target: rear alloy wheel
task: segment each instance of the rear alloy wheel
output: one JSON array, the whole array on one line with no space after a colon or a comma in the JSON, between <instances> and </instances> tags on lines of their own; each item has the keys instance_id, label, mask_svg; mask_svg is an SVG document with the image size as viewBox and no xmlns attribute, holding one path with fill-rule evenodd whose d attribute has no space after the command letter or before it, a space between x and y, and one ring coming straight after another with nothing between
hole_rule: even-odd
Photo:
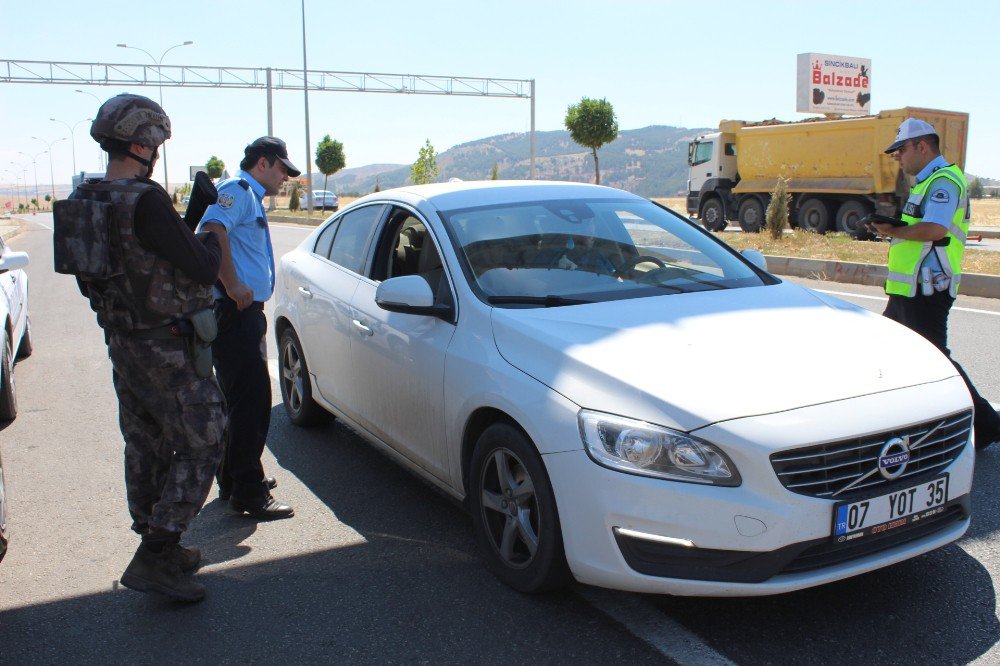
<instances>
[{"instance_id":1,"label":"rear alloy wheel","mask_svg":"<svg viewBox=\"0 0 1000 666\"><path fill-rule=\"evenodd\" d=\"M555 498L542 461L534 447L521 431L507 423L497 423L487 428L478 439L472 457L469 488L474 531L488 567L500 580L520 592L536 593L562 586L569 578Z\"/></svg>"},{"instance_id":2,"label":"rear alloy wheel","mask_svg":"<svg viewBox=\"0 0 1000 666\"><path fill-rule=\"evenodd\" d=\"M846 233L859 240L866 240L873 237L864 221L871 212L870 206L860 201L852 200L841 204L836 215L836 230Z\"/></svg>"},{"instance_id":3,"label":"rear alloy wheel","mask_svg":"<svg viewBox=\"0 0 1000 666\"><path fill-rule=\"evenodd\" d=\"M33 349L31 333L31 325L30 318L26 318L25 327L23 335L17 353L16 360L22 360L28 358L32 353Z\"/></svg>"},{"instance_id":4,"label":"rear alloy wheel","mask_svg":"<svg viewBox=\"0 0 1000 666\"><path fill-rule=\"evenodd\" d=\"M738 218L739 224L742 230L747 233L758 233L762 230L764 221L764 207L761 201L754 197L750 197L741 202L738 213Z\"/></svg>"},{"instance_id":5,"label":"rear alloy wheel","mask_svg":"<svg viewBox=\"0 0 1000 666\"><path fill-rule=\"evenodd\" d=\"M700 219L704 227L708 230L714 232L720 232L724 230L728 223L726 219L722 202L718 199L713 198L706 201L702 206L700 213Z\"/></svg>"},{"instance_id":6,"label":"rear alloy wheel","mask_svg":"<svg viewBox=\"0 0 1000 666\"><path fill-rule=\"evenodd\" d=\"M5 330L0 346L0 422L13 421L17 414L17 404L13 373L13 359L11 343Z\"/></svg>"},{"instance_id":7,"label":"rear alloy wheel","mask_svg":"<svg viewBox=\"0 0 1000 666\"><path fill-rule=\"evenodd\" d=\"M279 351L280 390L286 413L293 424L304 427L318 425L328 422L333 416L312 399L308 369L300 343L293 329L288 327L281 336Z\"/></svg>"},{"instance_id":8,"label":"rear alloy wheel","mask_svg":"<svg viewBox=\"0 0 1000 666\"><path fill-rule=\"evenodd\" d=\"M799 228L819 234L824 234L829 230L830 215L829 210L825 203L815 198L810 198L805 200L799 205L797 216Z\"/></svg>"}]
</instances>

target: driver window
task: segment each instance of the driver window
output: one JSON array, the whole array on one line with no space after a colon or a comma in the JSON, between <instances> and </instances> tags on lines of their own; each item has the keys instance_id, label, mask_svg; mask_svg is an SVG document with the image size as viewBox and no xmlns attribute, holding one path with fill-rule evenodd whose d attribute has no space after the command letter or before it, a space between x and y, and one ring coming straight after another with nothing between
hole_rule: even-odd
<instances>
[{"instance_id":1,"label":"driver window","mask_svg":"<svg viewBox=\"0 0 1000 666\"><path fill-rule=\"evenodd\" d=\"M385 228L385 238L381 246L380 257L373 276L374 279L385 279L408 275L420 275L427 281L435 295L435 303L450 301L451 297L442 262L434 241L423 222L408 211L400 210L394 212Z\"/></svg>"}]
</instances>

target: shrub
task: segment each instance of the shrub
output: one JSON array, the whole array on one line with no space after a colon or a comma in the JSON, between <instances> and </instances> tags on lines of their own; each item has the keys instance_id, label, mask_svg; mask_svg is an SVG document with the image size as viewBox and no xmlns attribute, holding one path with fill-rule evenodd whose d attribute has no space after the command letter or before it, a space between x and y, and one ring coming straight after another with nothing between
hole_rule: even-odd
<instances>
[{"instance_id":1,"label":"shrub","mask_svg":"<svg viewBox=\"0 0 1000 666\"><path fill-rule=\"evenodd\" d=\"M787 180L779 175L765 214L765 225L771 238L776 240L781 238L784 230L789 225L789 211L791 195L787 191Z\"/></svg>"}]
</instances>

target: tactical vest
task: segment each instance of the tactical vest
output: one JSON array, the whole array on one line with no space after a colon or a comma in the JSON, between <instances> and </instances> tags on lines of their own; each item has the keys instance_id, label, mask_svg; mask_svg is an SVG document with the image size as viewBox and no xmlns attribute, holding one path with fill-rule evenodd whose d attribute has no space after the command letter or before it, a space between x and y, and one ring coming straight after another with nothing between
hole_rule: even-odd
<instances>
[{"instance_id":1,"label":"tactical vest","mask_svg":"<svg viewBox=\"0 0 1000 666\"><path fill-rule=\"evenodd\" d=\"M135 233L134 221L137 204L142 195L159 187L155 184L135 179L122 179L113 181L87 182L78 186L69 199L54 204L54 257L56 272L75 275L82 293L87 296L102 328L127 332L157 328L212 305L214 299L211 286L200 285L164 258L143 248Z\"/></svg>"},{"instance_id":2,"label":"tactical vest","mask_svg":"<svg viewBox=\"0 0 1000 666\"><path fill-rule=\"evenodd\" d=\"M919 279L920 268L925 258L932 252L936 253L943 270L950 278L949 293L956 298L961 278L961 264L970 221L970 213L967 182L961 170L954 164L936 170L925 180L913 186L901 216L902 221L912 225L922 221L925 197L933 181L945 177L957 185L959 192L959 202L945 238L937 242L925 242L895 238L891 242L888 258L888 273L885 288L886 293L911 297L916 295Z\"/></svg>"}]
</instances>

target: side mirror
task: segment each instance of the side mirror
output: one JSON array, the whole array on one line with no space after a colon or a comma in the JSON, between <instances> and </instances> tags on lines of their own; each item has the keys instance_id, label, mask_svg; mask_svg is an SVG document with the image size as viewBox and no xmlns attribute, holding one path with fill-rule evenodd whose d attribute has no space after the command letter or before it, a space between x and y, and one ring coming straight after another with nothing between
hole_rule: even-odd
<instances>
[{"instance_id":1,"label":"side mirror","mask_svg":"<svg viewBox=\"0 0 1000 666\"><path fill-rule=\"evenodd\" d=\"M428 282L422 277L418 275L406 275L385 280L376 288L375 301L380 308L392 312L438 317L444 319L450 318L451 308L446 305L434 305L434 295Z\"/></svg>"},{"instance_id":2,"label":"side mirror","mask_svg":"<svg viewBox=\"0 0 1000 666\"><path fill-rule=\"evenodd\" d=\"M0 258L0 272L5 272L11 270L20 269L26 267L29 262L29 255L25 252L6 251Z\"/></svg>"},{"instance_id":3,"label":"side mirror","mask_svg":"<svg viewBox=\"0 0 1000 666\"><path fill-rule=\"evenodd\" d=\"M759 250L745 249L741 251L741 255L748 261L756 267L765 271L767 270L767 263L766 258Z\"/></svg>"}]
</instances>

